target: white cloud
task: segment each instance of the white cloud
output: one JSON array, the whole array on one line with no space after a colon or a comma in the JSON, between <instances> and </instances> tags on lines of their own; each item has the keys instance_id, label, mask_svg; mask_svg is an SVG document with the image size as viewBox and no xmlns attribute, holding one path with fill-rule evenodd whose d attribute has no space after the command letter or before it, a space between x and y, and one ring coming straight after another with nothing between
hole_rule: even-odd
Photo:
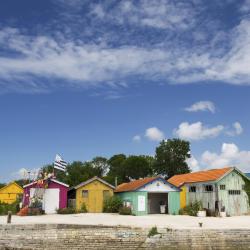
<instances>
[{"instance_id":1,"label":"white cloud","mask_svg":"<svg viewBox=\"0 0 250 250\"><path fill-rule=\"evenodd\" d=\"M136 26L142 26L155 28L160 29L185 29L193 25L196 19L194 18L196 14L195 10L193 7L192 3L184 2L174 2L167 0L160 0L156 1L148 0L140 0L136 1L123 1L115 5L111 8L102 9L100 14L100 5L98 4L92 7L98 18L103 19L114 21L121 24L129 23ZM98 9L96 14L96 8Z\"/></svg>"},{"instance_id":2,"label":"white cloud","mask_svg":"<svg viewBox=\"0 0 250 250\"><path fill-rule=\"evenodd\" d=\"M232 124L232 128L227 129L225 132L226 134L230 136L234 136L239 135L243 133L243 129L242 125L238 122L236 122Z\"/></svg>"},{"instance_id":3,"label":"white cloud","mask_svg":"<svg viewBox=\"0 0 250 250\"><path fill-rule=\"evenodd\" d=\"M206 111L210 111L211 113L215 113L215 106L213 102L209 101L201 101L197 102L193 104L189 107L185 108L185 110L189 112Z\"/></svg>"},{"instance_id":4,"label":"white cloud","mask_svg":"<svg viewBox=\"0 0 250 250\"><path fill-rule=\"evenodd\" d=\"M239 122L235 122L233 125L233 126L235 129L235 133L238 135L242 134L243 130L243 129L240 123Z\"/></svg>"},{"instance_id":5,"label":"white cloud","mask_svg":"<svg viewBox=\"0 0 250 250\"><path fill-rule=\"evenodd\" d=\"M243 1L243 3L241 5L240 11L244 13L248 13L250 10L250 0L247 0Z\"/></svg>"},{"instance_id":6,"label":"white cloud","mask_svg":"<svg viewBox=\"0 0 250 250\"><path fill-rule=\"evenodd\" d=\"M174 132L177 136L183 139L190 140L200 140L208 138L216 137L221 134L224 129L224 127L223 125L219 125L214 127L207 127L202 124L202 122L198 122L190 124L188 122L184 122L179 125L178 129L175 129Z\"/></svg>"},{"instance_id":7,"label":"white cloud","mask_svg":"<svg viewBox=\"0 0 250 250\"><path fill-rule=\"evenodd\" d=\"M240 170L244 172L250 172L250 151L240 151L236 144L232 143L223 143L221 148L221 152L219 153L218 153L207 151L204 152L201 157L201 163L210 168L219 168L227 166L234 166L239 167Z\"/></svg>"},{"instance_id":8,"label":"white cloud","mask_svg":"<svg viewBox=\"0 0 250 250\"><path fill-rule=\"evenodd\" d=\"M131 139L135 142L140 142L141 140L141 136L140 135L136 135Z\"/></svg>"},{"instance_id":9,"label":"white cloud","mask_svg":"<svg viewBox=\"0 0 250 250\"><path fill-rule=\"evenodd\" d=\"M191 158L187 159L187 161L186 161L188 165L193 172L198 171L200 170L199 163L197 159L192 155Z\"/></svg>"},{"instance_id":10,"label":"white cloud","mask_svg":"<svg viewBox=\"0 0 250 250\"><path fill-rule=\"evenodd\" d=\"M19 170L13 173L12 174L13 178L18 179L26 179L30 178L32 180L37 178L40 168L27 169L25 168L20 168Z\"/></svg>"},{"instance_id":11,"label":"white cloud","mask_svg":"<svg viewBox=\"0 0 250 250\"><path fill-rule=\"evenodd\" d=\"M238 25L226 32L216 30L216 36L210 41L206 39L204 43L192 46L182 46L178 43L167 38L161 43L155 44L138 41L134 43L124 43L118 46L112 46L117 42L113 32L105 32L105 36L100 37L91 43L80 39L66 36L66 34L55 29L50 35L28 35L22 30L5 27L0 30L0 46L5 53L1 54L0 61L0 91L38 92L57 87L67 87L71 88L88 87L99 85L106 85L109 81L119 82L137 76L153 81L161 80L161 82L177 84L214 81L232 84L250 85L250 73L249 69L250 61L250 19L244 15ZM93 16L97 19L108 20L116 24L123 25L141 26L151 29L174 30L172 31L187 29L190 33L190 37L199 34L201 38L204 33L194 33L194 25L197 21L197 10L194 10L192 3L182 2L175 3L167 0L155 1L148 0L135 2L123 1L119 3L115 9L109 9L104 5L93 5L88 16ZM85 1L72 1L58 0L58 2L65 4L76 11L84 7ZM128 34L127 41L136 33L134 29L131 34ZM88 33L96 32L89 26ZM97 20L93 19L93 23Z\"/></svg>"},{"instance_id":12,"label":"white cloud","mask_svg":"<svg viewBox=\"0 0 250 250\"><path fill-rule=\"evenodd\" d=\"M149 140L156 141L160 141L164 139L165 137L164 133L156 127L153 127L146 129L145 135Z\"/></svg>"}]
</instances>

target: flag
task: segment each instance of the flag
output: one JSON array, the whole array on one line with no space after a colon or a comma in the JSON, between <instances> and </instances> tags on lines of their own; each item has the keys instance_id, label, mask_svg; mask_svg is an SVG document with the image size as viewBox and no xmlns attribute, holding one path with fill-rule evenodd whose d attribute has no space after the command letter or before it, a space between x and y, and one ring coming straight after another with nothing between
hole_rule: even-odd
<instances>
[{"instance_id":1,"label":"flag","mask_svg":"<svg viewBox=\"0 0 250 250\"><path fill-rule=\"evenodd\" d=\"M58 169L65 172L66 170L67 163L63 160L61 156L57 154L55 158L54 164L54 168Z\"/></svg>"}]
</instances>

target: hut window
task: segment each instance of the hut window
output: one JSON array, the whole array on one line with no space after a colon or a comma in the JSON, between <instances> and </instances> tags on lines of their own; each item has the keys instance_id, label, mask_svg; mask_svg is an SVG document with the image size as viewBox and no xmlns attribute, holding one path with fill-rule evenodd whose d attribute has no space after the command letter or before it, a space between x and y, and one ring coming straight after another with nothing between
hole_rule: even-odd
<instances>
[{"instance_id":1,"label":"hut window","mask_svg":"<svg viewBox=\"0 0 250 250\"><path fill-rule=\"evenodd\" d=\"M190 186L189 191L190 192L196 192L196 186Z\"/></svg>"},{"instance_id":2,"label":"hut window","mask_svg":"<svg viewBox=\"0 0 250 250\"><path fill-rule=\"evenodd\" d=\"M240 195L241 193L241 191L239 190L230 190L228 191L229 195Z\"/></svg>"},{"instance_id":3,"label":"hut window","mask_svg":"<svg viewBox=\"0 0 250 250\"><path fill-rule=\"evenodd\" d=\"M110 193L109 190L103 190L103 198L106 199L110 197Z\"/></svg>"},{"instance_id":4,"label":"hut window","mask_svg":"<svg viewBox=\"0 0 250 250\"><path fill-rule=\"evenodd\" d=\"M211 185L205 185L205 191L208 192L212 192L213 190L213 186Z\"/></svg>"},{"instance_id":5,"label":"hut window","mask_svg":"<svg viewBox=\"0 0 250 250\"><path fill-rule=\"evenodd\" d=\"M220 190L225 190L226 188L226 186L224 185L220 185Z\"/></svg>"},{"instance_id":6,"label":"hut window","mask_svg":"<svg viewBox=\"0 0 250 250\"><path fill-rule=\"evenodd\" d=\"M88 198L88 190L82 190L82 197L84 198Z\"/></svg>"},{"instance_id":7,"label":"hut window","mask_svg":"<svg viewBox=\"0 0 250 250\"><path fill-rule=\"evenodd\" d=\"M246 187L243 183L242 188L242 190L245 190Z\"/></svg>"}]
</instances>

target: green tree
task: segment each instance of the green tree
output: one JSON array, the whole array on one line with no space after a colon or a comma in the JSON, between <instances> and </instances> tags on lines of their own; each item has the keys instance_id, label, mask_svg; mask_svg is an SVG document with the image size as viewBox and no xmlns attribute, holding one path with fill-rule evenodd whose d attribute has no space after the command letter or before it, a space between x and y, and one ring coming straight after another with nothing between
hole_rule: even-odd
<instances>
[{"instance_id":1,"label":"green tree","mask_svg":"<svg viewBox=\"0 0 250 250\"><path fill-rule=\"evenodd\" d=\"M128 157L127 157L125 161L123 163L123 167L125 170L125 172L126 178L131 179L137 179L142 178L148 176L152 174L152 167L151 169L149 158L146 157L141 155L138 156L132 155Z\"/></svg>"},{"instance_id":2,"label":"green tree","mask_svg":"<svg viewBox=\"0 0 250 250\"><path fill-rule=\"evenodd\" d=\"M107 181L114 185L115 185L115 178L117 178L117 182L118 184L129 181L127 177L126 176L126 172L123 164L126 159L126 155L122 154L116 154L118 155L113 155L108 161L109 167L109 171L107 177L104 179Z\"/></svg>"},{"instance_id":3,"label":"green tree","mask_svg":"<svg viewBox=\"0 0 250 250\"><path fill-rule=\"evenodd\" d=\"M92 166L96 171L97 175L98 176L102 177L103 176L108 173L107 172L109 167L108 161L105 157L97 156L98 157L94 157L91 162Z\"/></svg>"},{"instance_id":4,"label":"green tree","mask_svg":"<svg viewBox=\"0 0 250 250\"><path fill-rule=\"evenodd\" d=\"M190 171L190 169L185 161L191 157L190 152L190 143L187 141L179 139L170 139L166 141L162 140L160 144L156 149L154 171L157 174L163 175L169 178L177 174L182 174L191 172Z\"/></svg>"},{"instance_id":5,"label":"green tree","mask_svg":"<svg viewBox=\"0 0 250 250\"><path fill-rule=\"evenodd\" d=\"M67 167L67 183L71 186L75 186L95 176L97 176L101 177L101 174L99 170L93 167L91 162L87 162L75 161Z\"/></svg>"}]
</instances>

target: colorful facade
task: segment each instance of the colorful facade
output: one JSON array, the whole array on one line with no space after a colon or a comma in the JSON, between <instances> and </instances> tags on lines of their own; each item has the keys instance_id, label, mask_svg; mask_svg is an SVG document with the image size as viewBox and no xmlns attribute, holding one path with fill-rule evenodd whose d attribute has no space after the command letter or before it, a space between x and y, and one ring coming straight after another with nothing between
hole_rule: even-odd
<instances>
[{"instance_id":1,"label":"colorful facade","mask_svg":"<svg viewBox=\"0 0 250 250\"><path fill-rule=\"evenodd\" d=\"M49 214L56 213L57 208L58 209L65 208L67 207L67 199L68 185L64 183L58 181L54 179L48 179L50 180L37 181L30 183L24 186L24 191L23 202L24 206L30 206L30 205L32 201L36 196L40 198L42 203L42 207L45 212L45 213Z\"/></svg>"},{"instance_id":2,"label":"colorful facade","mask_svg":"<svg viewBox=\"0 0 250 250\"><path fill-rule=\"evenodd\" d=\"M201 171L187 174L179 175L174 176L167 181L181 188L182 190L180 197L181 208L196 201L201 201L203 208L216 212L225 211L227 215L231 216L234 215L240 215L245 214L249 212L249 195L250 190L246 190L247 185L246 184L250 182L250 179L239 170L236 168L226 167L228 168L217 169L213 169L205 171Z\"/></svg>"},{"instance_id":3,"label":"colorful facade","mask_svg":"<svg viewBox=\"0 0 250 250\"><path fill-rule=\"evenodd\" d=\"M103 210L103 203L105 198L108 197L113 196L113 192L115 188L115 187L98 177L95 177L87 181L83 182L75 187L76 191L76 209L80 210L84 204L84 206L86 206L88 212L95 213L101 213Z\"/></svg>"},{"instance_id":4,"label":"colorful facade","mask_svg":"<svg viewBox=\"0 0 250 250\"><path fill-rule=\"evenodd\" d=\"M18 200L21 200L24 191L22 187L17 184L16 182L11 182L13 183L10 183L0 189L0 202L4 203L8 203L9 204L13 203Z\"/></svg>"},{"instance_id":5,"label":"colorful facade","mask_svg":"<svg viewBox=\"0 0 250 250\"><path fill-rule=\"evenodd\" d=\"M131 206L132 214L137 215L141 215L162 213L161 208L163 205L164 213L173 214L178 214L180 207L180 189L169 183L164 179L160 177L151 177L133 181L129 183L124 183L118 186L115 190L115 194L121 197L125 206Z\"/></svg>"}]
</instances>

